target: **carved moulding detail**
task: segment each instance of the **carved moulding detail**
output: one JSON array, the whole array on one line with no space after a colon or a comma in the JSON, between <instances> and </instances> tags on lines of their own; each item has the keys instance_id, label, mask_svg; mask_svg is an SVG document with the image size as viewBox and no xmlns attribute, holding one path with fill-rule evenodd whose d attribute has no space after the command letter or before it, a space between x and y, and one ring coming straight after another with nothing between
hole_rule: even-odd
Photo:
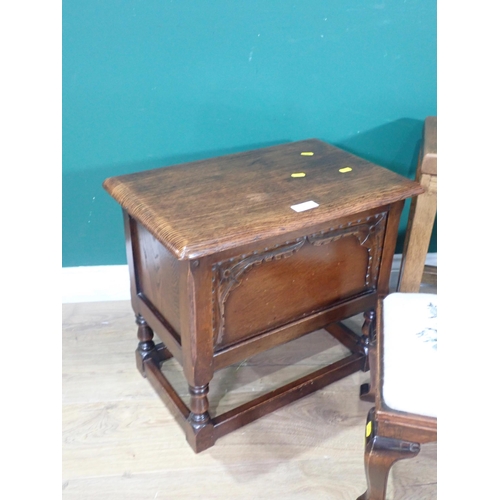
<instances>
[{"instance_id":1,"label":"carved moulding detail","mask_svg":"<svg viewBox=\"0 0 500 500\"><path fill-rule=\"evenodd\" d=\"M213 266L212 290L213 298L213 321L214 341L216 346L222 342L225 328L225 303L230 292L241 284L240 277L255 266L272 261L290 257L300 249L307 242L314 246L326 245L348 236L355 236L361 245L368 250L368 261L365 282L366 286L374 285L377 276L380 262L382 243L385 232L385 224L388 214L384 212L354 222L330 228L325 231L305 236L296 240L292 243L232 259Z\"/></svg>"},{"instance_id":2,"label":"carved moulding detail","mask_svg":"<svg viewBox=\"0 0 500 500\"><path fill-rule=\"evenodd\" d=\"M219 284L217 288L217 301L213 301L218 305L218 331L214 341L216 345L222 341L225 323L225 314L224 310L226 301L230 291L241 284L240 276L253 267L260 265L264 262L288 258L300 249L306 241L306 237L301 237L293 243L267 250L261 253L254 253L248 256L243 256L241 260L235 262L231 260L223 263L218 266L214 266L213 271L219 275L214 277L213 282L218 278ZM214 310L213 316L215 321L217 315ZM212 293L216 292L216 288L212 288ZM215 323L214 326L214 334L215 332Z\"/></svg>"},{"instance_id":3,"label":"carved moulding detail","mask_svg":"<svg viewBox=\"0 0 500 500\"><path fill-rule=\"evenodd\" d=\"M307 236L308 242L315 246L325 245L331 243L348 236L355 236L358 240L361 246L367 248L368 254L368 263L365 278L365 286L373 285L378 273L379 268L382 244L382 240L385 233L385 224L387 217L387 212L376 214L376 215L361 219L354 223L350 223L335 228L331 228L327 231L317 233Z\"/></svg>"}]
</instances>

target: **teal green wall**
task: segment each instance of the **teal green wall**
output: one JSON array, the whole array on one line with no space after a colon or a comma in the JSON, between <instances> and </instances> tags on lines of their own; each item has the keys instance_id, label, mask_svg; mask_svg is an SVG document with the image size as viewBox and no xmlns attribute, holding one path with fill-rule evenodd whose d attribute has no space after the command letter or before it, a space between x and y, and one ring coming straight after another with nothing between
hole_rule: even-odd
<instances>
[{"instance_id":1,"label":"teal green wall","mask_svg":"<svg viewBox=\"0 0 500 500\"><path fill-rule=\"evenodd\" d=\"M126 263L121 209L100 186L106 177L313 137L337 145L408 177L413 177L424 117L436 114L436 0L337 0L250 0L107 0L63 1L63 266L122 264ZM405 225L401 222L399 250ZM435 251L435 234L429 250Z\"/></svg>"}]
</instances>

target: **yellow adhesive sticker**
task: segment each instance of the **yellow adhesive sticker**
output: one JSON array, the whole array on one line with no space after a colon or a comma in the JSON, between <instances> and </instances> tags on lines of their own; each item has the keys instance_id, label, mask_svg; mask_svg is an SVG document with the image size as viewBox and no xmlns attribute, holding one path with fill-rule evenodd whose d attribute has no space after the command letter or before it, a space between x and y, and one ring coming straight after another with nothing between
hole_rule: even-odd
<instances>
[{"instance_id":1,"label":"yellow adhesive sticker","mask_svg":"<svg viewBox=\"0 0 500 500\"><path fill-rule=\"evenodd\" d=\"M371 434L372 428L372 424L370 420L366 425L366 437L368 438Z\"/></svg>"},{"instance_id":2,"label":"yellow adhesive sticker","mask_svg":"<svg viewBox=\"0 0 500 500\"><path fill-rule=\"evenodd\" d=\"M293 178L299 178L304 177L307 175L303 172L300 172L296 173L292 173L291 176Z\"/></svg>"},{"instance_id":3,"label":"yellow adhesive sticker","mask_svg":"<svg viewBox=\"0 0 500 500\"><path fill-rule=\"evenodd\" d=\"M301 155L304 156L313 156L314 154L314 152L301 152Z\"/></svg>"},{"instance_id":4,"label":"yellow adhesive sticker","mask_svg":"<svg viewBox=\"0 0 500 500\"><path fill-rule=\"evenodd\" d=\"M346 173L352 171L352 168L350 167L346 167L339 169L339 172L344 173Z\"/></svg>"}]
</instances>

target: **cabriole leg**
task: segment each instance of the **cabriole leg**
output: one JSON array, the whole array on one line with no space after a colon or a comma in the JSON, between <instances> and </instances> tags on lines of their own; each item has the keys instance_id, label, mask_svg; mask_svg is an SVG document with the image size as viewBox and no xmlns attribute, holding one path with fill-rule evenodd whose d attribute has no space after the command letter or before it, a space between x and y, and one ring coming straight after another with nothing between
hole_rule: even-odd
<instances>
[{"instance_id":1,"label":"cabriole leg","mask_svg":"<svg viewBox=\"0 0 500 500\"><path fill-rule=\"evenodd\" d=\"M368 487L366 492L356 500L385 500L386 491L389 472L393 464L397 461L414 457L420 452L420 444L376 435L376 422L373 417L374 413L373 408L368 415L366 430L365 453L364 457L366 478Z\"/></svg>"}]
</instances>

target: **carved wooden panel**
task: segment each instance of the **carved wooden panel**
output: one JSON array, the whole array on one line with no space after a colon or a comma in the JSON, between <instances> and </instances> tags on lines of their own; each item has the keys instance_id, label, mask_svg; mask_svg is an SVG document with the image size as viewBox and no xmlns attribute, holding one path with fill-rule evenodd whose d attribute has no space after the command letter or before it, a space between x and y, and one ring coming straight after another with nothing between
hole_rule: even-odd
<instances>
[{"instance_id":1,"label":"carved wooden panel","mask_svg":"<svg viewBox=\"0 0 500 500\"><path fill-rule=\"evenodd\" d=\"M213 323L215 345L218 350L326 308L339 301L375 288L378 275L387 216L385 212L308 235L272 248L266 248L248 255L243 255L214 265L212 269L214 302Z\"/></svg>"}]
</instances>

